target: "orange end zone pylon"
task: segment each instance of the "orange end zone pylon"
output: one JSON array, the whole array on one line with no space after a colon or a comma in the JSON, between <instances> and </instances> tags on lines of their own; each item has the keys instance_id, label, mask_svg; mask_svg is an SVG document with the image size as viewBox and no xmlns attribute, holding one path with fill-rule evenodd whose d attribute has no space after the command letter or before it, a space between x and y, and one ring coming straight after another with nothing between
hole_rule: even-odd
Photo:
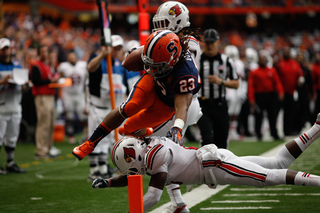
<instances>
[{"instance_id":1,"label":"orange end zone pylon","mask_svg":"<svg viewBox=\"0 0 320 213\"><path fill-rule=\"evenodd\" d=\"M143 190L142 179L142 175L131 175L129 176L128 177L128 189L129 207L129 213L142 213L144 212L143 205Z\"/></svg>"}]
</instances>

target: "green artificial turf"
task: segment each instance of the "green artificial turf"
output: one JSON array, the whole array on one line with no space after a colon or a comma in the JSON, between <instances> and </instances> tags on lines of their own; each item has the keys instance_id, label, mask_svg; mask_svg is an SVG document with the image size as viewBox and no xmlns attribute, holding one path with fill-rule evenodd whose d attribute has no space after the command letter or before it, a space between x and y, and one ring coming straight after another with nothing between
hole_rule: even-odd
<instances>
[{"instance_id":1,"label":"green artificial turf","mask_svg":"<svg viewBox=\"0 0 320 213\"><path fill-rule=\"evenodd\" d=\"M62 155L56 159L50 160L34 160L35 145L32 143L18 143L16 150L15 161L28 172L24 174L9 174L0 176L0 212L8 213L29 212L35 213L58 212L75 212L79 213L84 212L92 213L97 212L119 213L128 212L128 198L127 187L119 188L97 189L93 189L87 181L87 177L89 172L89 165L87 157L80 162L70 154L75 145L65 143L55 143L55 147L62 150ZM273 212L315 212L320 209L320 205L317 202L319 196L298 196L294 197L282 196L268 198L262 197L254 197L254 199L280 199L280 203L272 204ZM318 140L312 147L305 152L292 166L293 169L301 170L320 175L320 166L318 154L320 150L320 145ZM280 142L231 142L229 147L236 155L258 155L280 144ZM212 204L211 200L224 200L237 199L239 198L226 197L225 194L235 193L230 191L231 186L216 195L192 208L190 212L213 212L198 209L211 206L218 206L218 204ZM292 187L292 192L315 193L320 192L319 188L311 187L298 187ZM160 201L156 207L170 201L165 189L163 195ZM0 158L3 167L5 167L6 155L2 147ZM145 194L148 187L149 177L145 176L143 181ZM271 210L244 210L240 212L272 212ZM187 143L186 146L198 146L197 142ZM226 211L214 211L217 212L239 212L234 210ZM182 186L182 193L186 192L186 187ZM252 197L241 197L241 199L253 199ZM233 204L233 206L242 206L245 204Z\"/></svg>"}]
</instances>

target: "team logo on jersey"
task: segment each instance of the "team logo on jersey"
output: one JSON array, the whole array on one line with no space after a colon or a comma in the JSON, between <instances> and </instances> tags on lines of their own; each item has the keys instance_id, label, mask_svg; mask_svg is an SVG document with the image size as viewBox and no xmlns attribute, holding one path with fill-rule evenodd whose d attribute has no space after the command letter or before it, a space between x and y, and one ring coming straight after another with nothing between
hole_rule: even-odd
<instances>
[{"instance_id":1,"label":"team logo on jersey","mask_svg":"<svg viewBox=\"0 0 320 213\"><path fill-rule=\"evenodd\" d=\"M176 17L180 15L182 13L181 9L177 3L175 6L171 7L169 11L169 15L176 15Z\"/></svg>"},{"instance_id":2,"label":"team logo on jersey","mask_svg":"<svg viewBox=\"0 0 320 213\"><path fill-rule=\"evenodd\" d=\"M133 148L128 148L124 147L124 157L127 163L130 163L132 161L132 157L134 159L136 158L135 151Z\"/></svg>"}]
</instances>

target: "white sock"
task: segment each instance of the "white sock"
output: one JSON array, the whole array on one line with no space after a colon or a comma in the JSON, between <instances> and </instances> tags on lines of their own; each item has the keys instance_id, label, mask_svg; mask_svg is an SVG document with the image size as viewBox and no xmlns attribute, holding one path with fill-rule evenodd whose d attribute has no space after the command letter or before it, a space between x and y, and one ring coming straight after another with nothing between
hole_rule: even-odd
<instances>
[{"instance_id":1,"label":"white sock","mask_svg":"<svg viewBox=\"0 0 320 213\"><path fill-rule=\"evenodd\" d=\"M102 164L104 165L99 165L99 170L101 174L107 174L108 173L108 169L107 164Z\"/></svg>"},{"instance_id":2,"label":"white sock","mask_svg":"<svg viewBox=\"0 0 320 213\"><path fill-rule=\"evenodd\" d=\"M181 207L186 204L185 203L182 196L180 189L180 186L177 184L168 184L170 185L166 185L166 188L171 200L172 205L175 207Z\"/></svg>"},{"instance_id":3,"label":"white sock","mask_svg":"<svg viewBox=\"0 0 320 213\"><path fill-rule=\"evenodd\" d=\"M320 125L318 124L314 124L307 132L303 134L298 138L294 139L295 141L302 151L306 151L304 150L311 145L313 141L317 139L320 135Z\"/></svg>"},{"instance_id":4,"label":"white sock","mask_svg":"<svg viewBox=\"0 0 320 213\"><path fill-rule=\"evenodd\" d=\"M95 167L90 167L90 174L93 174L99 170L97 166Z\"/></svg>"},{"instance_id":5,"label":"white sock","mask_svg":"<svg viewBox=\"0 0 320 213\"><path fill-rule=\"evenodd\" d=\"M315 186L320 187L320 176L314 175L307 173L302 172L298 172L295 177L294 181L295 185L311 186Z\"/></svg>"},{"instance_id":6,"label":"white sock","mask_svg":"<svg viewBox=\"0 0 320 213\"><path fill-rule=\"evenodd\" d=\"M275 157L277 165L277 168L284 169L288 168L296 159L291 155L286 146L283 146L280 151L277 153Z\"/></svg>"}]
</instances>

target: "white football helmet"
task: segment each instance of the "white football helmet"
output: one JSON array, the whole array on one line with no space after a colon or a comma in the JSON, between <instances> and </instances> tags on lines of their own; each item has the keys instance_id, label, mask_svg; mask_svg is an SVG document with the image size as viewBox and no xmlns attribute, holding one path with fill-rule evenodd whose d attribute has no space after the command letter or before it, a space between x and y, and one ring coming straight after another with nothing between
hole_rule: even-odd
<instances>
[{"instance_id":1,"label":"white football helmet","mask_svg":"<svg viewBox=\"0 0 320 213\"><path fill-rule=\"evenodd\" d=\"M189 11L185 5L177 1L168 1L159 6L159 7L156 14L154 16L152 21L154 26L153 32L159 30L170 30L176 33L180 31L182 29L190 26L189 17Z\"/></svg>"},{"instance_id":2,"label":"white football helmet","mask_svg":"<svg viewBox=\"0 0 320 213\"><path fill-rule=\"evenodd\" d=\"M250 64L250 63L254 62L257 63L258 61L258 54L256 50L252 48L246 48L245 53L246 59L246 63Z\"/></svg>"},{"instance_id":3,"label":"white football helmet","mask_svg":"<svg viewBox=\"0 0 320 213\"><path fill-rule=\"evenodd\" d=\"M224 50L224 53L229 57L234 60L239 58L239 51L237 47L233 45L227 45Z\"/></svg>"},{"instance_id":4,"label":"white football helmet","mask_svg":"<svg viewBox=\"0 0 320 213\"><path fill-rule=\"evenodd\" d=\"M144 157L146 153L147 149L147 145L144 141L137 138L131 137L125 137L121 139L113 146L113 147L111 156L113 164L116 166L119 171L121 175L136 175L140 174L144 175L146 171L146 168L144 162Z\"/></svg>"}]
</instances>

